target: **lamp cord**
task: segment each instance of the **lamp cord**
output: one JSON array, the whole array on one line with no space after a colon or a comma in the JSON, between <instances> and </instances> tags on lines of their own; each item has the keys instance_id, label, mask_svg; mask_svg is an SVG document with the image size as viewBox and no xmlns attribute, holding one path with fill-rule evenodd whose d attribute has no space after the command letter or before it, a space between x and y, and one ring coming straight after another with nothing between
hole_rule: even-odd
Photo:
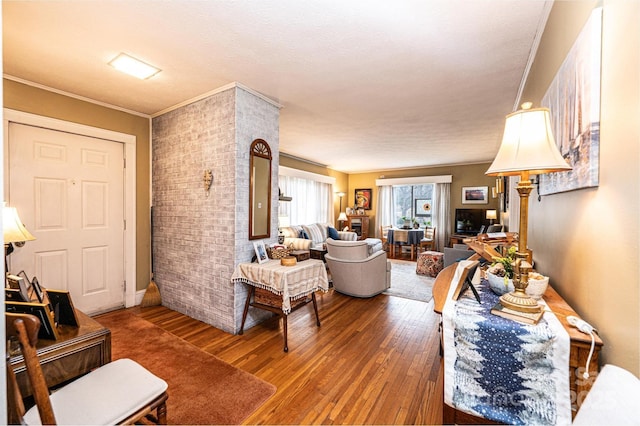
<instances>
[{"instance_id":1,"label":"lamp cord","mask_svg":"<svg viewBox=\"0 0 640 426\"><path fill-rule=\"evenodd\" d=\"M585 372L583 373L583 377L584 379L588 379L590 375L589 374L589 367L593 353L594 353L595 343L595 336L593 330L589 333L591 337L591 345L589 354L586 363L585 368Z\"/></svg>"}]
</instances>

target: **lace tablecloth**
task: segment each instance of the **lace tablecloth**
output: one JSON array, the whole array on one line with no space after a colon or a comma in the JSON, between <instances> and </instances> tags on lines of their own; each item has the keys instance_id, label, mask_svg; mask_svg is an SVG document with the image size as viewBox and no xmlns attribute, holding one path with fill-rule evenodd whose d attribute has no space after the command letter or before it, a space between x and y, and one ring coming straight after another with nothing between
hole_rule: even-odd
<instances>
[{"instance_id":1,"label":"lace tablecloth","mask_svg":"<svg viewBox=\"0 0 640 426\"><path fill-rule=\"evenodd\" d=\"M325 265L321 260L310 259L299 262L293 266L282 266L279 260L270 260L262 264L254 263L242 263L237 266L231 278L232 282L240 282L265 289L275 294L282 295L283 300L282 305L283 313L288 314L291 310L291 301L304 297L318 290L328 291L329 284Z\"/></svg>"}]
</instances>

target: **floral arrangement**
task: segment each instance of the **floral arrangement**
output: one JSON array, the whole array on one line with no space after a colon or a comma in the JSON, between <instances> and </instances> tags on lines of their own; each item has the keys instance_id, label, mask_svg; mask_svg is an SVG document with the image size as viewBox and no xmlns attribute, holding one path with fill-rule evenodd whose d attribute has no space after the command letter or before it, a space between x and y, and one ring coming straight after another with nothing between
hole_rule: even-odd
<instances>
[{"instance_id":1,"label":"floral arrangement","mask_svg":"<svg viewBox=\"0 0 640 426\"><path fill-rule=\"evenodd\" d=\"M505 277L505 281L509 279L513 279L514 275L514 264L515 264L517 248L515 247L511 247L506 250L505 256L501 257L494 257L494 261L488 271L493 274L501 277Z\"/></svg>"}]
</instances>

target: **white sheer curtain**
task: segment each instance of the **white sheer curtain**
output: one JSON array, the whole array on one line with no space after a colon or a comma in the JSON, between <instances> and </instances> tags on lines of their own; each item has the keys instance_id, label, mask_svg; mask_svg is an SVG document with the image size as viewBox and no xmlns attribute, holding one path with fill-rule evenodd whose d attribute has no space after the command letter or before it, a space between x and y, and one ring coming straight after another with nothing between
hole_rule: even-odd
<instances>
[{"instance_id":1,"label":"white sheer curtain","mask_svg":"<svg viewBox=\"0 0 640 426\"><path fill-rule=\"evenodd\" d=\"M434 222L434 227L436 227L436 235L437 251L443 252L443 248L448 245L451 233L450 224L450 191L451 183L436 183L434 186L434 209L435 213Z\"/></svg>"},{"instance_id":2,"label":"white sheer curtain","mask_svg":"<svg viewBox=\"0 0 640 426\"><path fill-rule=\"evenodd\" d=\"M315 223L334 223L333 196L333 185L328 183L319 182L302 178L280 175L279 178L279 187L283 194L292 197L292 202L279 202L279 216L288 216L290 225L307 225Z\"/></svg>"},{"instance_id":3,"label":"white sheer curtain","mask_svg":"<svg viewBox=\"0 0 640 426\"><path fill-rule=\"evenodd\" d=\"M383 186L378 186L377 220L378 227L375 232L376 238L381 238L380 231L380 227L395 224L393 196L393 190L391 185L385 185Z\"/></svg>"}]
</instances>

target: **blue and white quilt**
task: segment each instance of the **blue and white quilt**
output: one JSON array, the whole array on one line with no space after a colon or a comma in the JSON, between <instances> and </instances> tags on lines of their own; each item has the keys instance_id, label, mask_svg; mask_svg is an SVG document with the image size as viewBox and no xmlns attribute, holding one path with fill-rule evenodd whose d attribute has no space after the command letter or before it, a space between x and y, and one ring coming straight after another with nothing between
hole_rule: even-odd
<instances>
[{"instance_id":1,"label":"blue and white quilt","mask_svg":"<svg viewBox=\"0 0 640 426\"><path fill-rule=\"evenodd\" d=\"M571 424L571 408L569 382L569 358L570 340L568 334L556 317L547 307L543 317L537 325L527 325L491 314L490 310L498 301L498 296L491 291L487 282L483 280L476 288L482 301L480 305L469 288L457 301L451 299L456 286L452 284L443 312L443 334L445 350L445 403L461 411L495 421L510 424ZM457 283L461 272L468 261L460 261L452 283Z\"/></svg>"}]
</instances>

